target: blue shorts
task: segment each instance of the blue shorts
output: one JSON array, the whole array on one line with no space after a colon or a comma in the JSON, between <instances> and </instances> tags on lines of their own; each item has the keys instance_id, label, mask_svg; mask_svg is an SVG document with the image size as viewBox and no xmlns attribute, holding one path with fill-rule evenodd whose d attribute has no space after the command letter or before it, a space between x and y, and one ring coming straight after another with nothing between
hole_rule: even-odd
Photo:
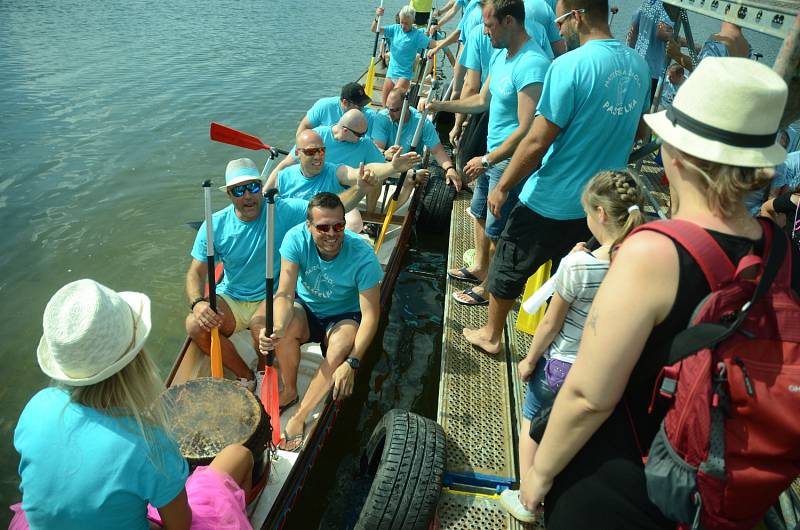
<instances>
[{"instance_id":1,"label":"blue shorts","mask_svg":"<svg viewBox=\"0 0 800 530\"><path fill-rule=\"evenodd\" d=\"M316 342L320 344L323 356L327 354L327 348L326 339L331 329L340 322L346 320L352 320L360 324L362 316L361 312L350 312L324 317L319 317L311 311L309 307L299 297L295 299L303 308L305 312L309 331L309 337L308 342Z\"/></svg>"},{"instance_id":2,"label":"blue shorts","mask_svg":"<svg viewBox=\"0 0 800 530\"><path fill-rule=\"evenodd\" d=\"M505 203L501 209L501 218L496 218L488 209L487 201L488 195L498 183L510 161L507 159L488 169L477 179L469 209L471 215L478 219L485 219L485 234L494 241L499 239L511 211L519 201L518 197L524 181L520 183L511 190Z\"/></svg>"},{"instance_id":3,"label":"blue shorts","mask_svg":"<svg viewBox=\"0 0 800 530\"><path fill-rule=\"evenodd\" d=\"M528 380L523 408L523 417L528 420L532 420L541 410L553 404L555 396L555 394L550 388L547 382L545 371L546 360L543 355L539 360L532 375Z\"/></svg>"}]
</instances>

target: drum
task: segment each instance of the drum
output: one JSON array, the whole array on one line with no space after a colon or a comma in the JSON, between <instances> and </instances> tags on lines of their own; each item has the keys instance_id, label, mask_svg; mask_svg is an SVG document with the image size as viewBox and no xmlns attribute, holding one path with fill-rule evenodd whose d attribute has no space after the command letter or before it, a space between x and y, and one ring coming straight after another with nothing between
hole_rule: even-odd
<instances>
[{"instance_id":1,"label":"drum","mask_svg":"<svg viewBox=\"0 0 800 530\"><path fill-rule=\"evenodd\" d=\"M208 465L218 453L228 445L235 443L241 444L250 449L256 462L255 470L261 469L265 451L271 438L271 428L269 417L260 402L250 391L230 380L206 377L196 379L168 388L162 396L166 406L168 422L177 441L181 452L191 466Z\"/></svg>"}]
</instances>

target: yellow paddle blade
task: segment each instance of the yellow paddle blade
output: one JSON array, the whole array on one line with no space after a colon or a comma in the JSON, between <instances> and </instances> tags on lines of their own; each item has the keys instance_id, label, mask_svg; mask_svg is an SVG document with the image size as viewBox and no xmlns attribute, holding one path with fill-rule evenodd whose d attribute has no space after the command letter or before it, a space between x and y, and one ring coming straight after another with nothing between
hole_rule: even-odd
<instances>
[{"instance_id":1,"label":"yellow paddle blade","mask_svg":"<svg viewBox=\"0 0 800 530\"><path fill-rule=\"evenodd\" d=\"M379 237L376 243L374 249L376 255L379 252L385 237L391 219L397 207L397 201L393 198L390 202L389 207L380 232Z\"/></svg>"},{"instance_id":2,"label":"yellow paddle blade","mask_svg":"<svg viewBox=\"0 0 800 530\"><path fill-rule=\"evenodd\" d=\"M210 350L211 366L211 373L212 377L219 378L223 378L223 367L221 349L221 345L219 336L219 332L217 328L213 328L211 331L211 346Z\"/></svg>"},{"instance_id":3,"label":"yellow paddle blade","mask_svg":"<svg viewBox=\"0 0 800 530\"><path fill-rule=\"evenodd\" d=\"M366 95L372 98L373 94L374 85L375 69L375 60L374 56L371 58L364 90L365 90Z\"/></svg>"}]
</instances>

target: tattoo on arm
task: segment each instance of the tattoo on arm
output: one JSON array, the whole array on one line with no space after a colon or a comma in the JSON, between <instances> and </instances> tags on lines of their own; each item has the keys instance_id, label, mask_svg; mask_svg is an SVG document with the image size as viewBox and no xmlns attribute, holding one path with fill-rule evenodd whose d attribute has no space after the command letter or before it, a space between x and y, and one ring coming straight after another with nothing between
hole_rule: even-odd
<instances>
[{"instance_id":1,"label":"tattoo on arm","mask_svg":"<svg viewBox=\"0 0 800 530\"><path fill-rule=\"evenodd\" d=\"M591 328L594 336L598 335L597 334L597 329L596 327L598 318L596 313L593 311L591 311L588 318L587 323Z\"/></svg>"}]
</instances>

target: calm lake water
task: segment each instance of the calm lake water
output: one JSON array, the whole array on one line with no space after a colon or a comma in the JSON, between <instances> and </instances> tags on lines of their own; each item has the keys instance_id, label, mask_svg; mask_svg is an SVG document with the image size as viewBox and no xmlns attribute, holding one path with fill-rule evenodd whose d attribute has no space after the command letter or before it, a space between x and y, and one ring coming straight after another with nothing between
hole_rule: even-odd
<instances>
[{"instance_id":1,"label":"calm lake water","mask_svg":"<svg viewBox=\"0 0 800 530\"><path fill-rule=\"evenodd\" d=\"M319 97L337 95L342 84L358 77L367 66L373 38L367 31L375 3L350 0L313 2L240 0L232 2L84 0L3 0L0 4L0 258L0 296L6 309L0 324L2 374L0 378L0 504L10 504L19 498L12 434L19 412L33 393L48 383L36 365L35 348L41 333L41 315L48 299L63 283L90 276L118 290L144 291L152 297L154 329L147 347L165 373L184 339L183 322L187 309L182 285L194 234L184 223L202 218L201 181L210 177L220 184L226 161L246 155L263 164L265 155L208 141L208 124L215 120L254 134L273 145L291 146L294 131L305 110ZM314 487L315 510L301 526L340 528L353 518L336 507L349 493L357 439L363 445L383 412L396 406L435 416L441 305L441 278L413 272L417 266L440 275L444 264L441 241L426 241L401 279L386 333L373 347L375 368L369 378L362 376L359 403L345 408L342 424L359 434L329 448L335 463L320 468ZM754 47L771 65L778 47L778 39L747 33ZM611 29L623 39L637 2L624 1ZM717 22L692 17L694 33L699 42L719 27ZM404 1L386 0L387 12L394 12ZM226 206L226 196L217 194L214 208Z\"/></svg>"}]
</instances>

